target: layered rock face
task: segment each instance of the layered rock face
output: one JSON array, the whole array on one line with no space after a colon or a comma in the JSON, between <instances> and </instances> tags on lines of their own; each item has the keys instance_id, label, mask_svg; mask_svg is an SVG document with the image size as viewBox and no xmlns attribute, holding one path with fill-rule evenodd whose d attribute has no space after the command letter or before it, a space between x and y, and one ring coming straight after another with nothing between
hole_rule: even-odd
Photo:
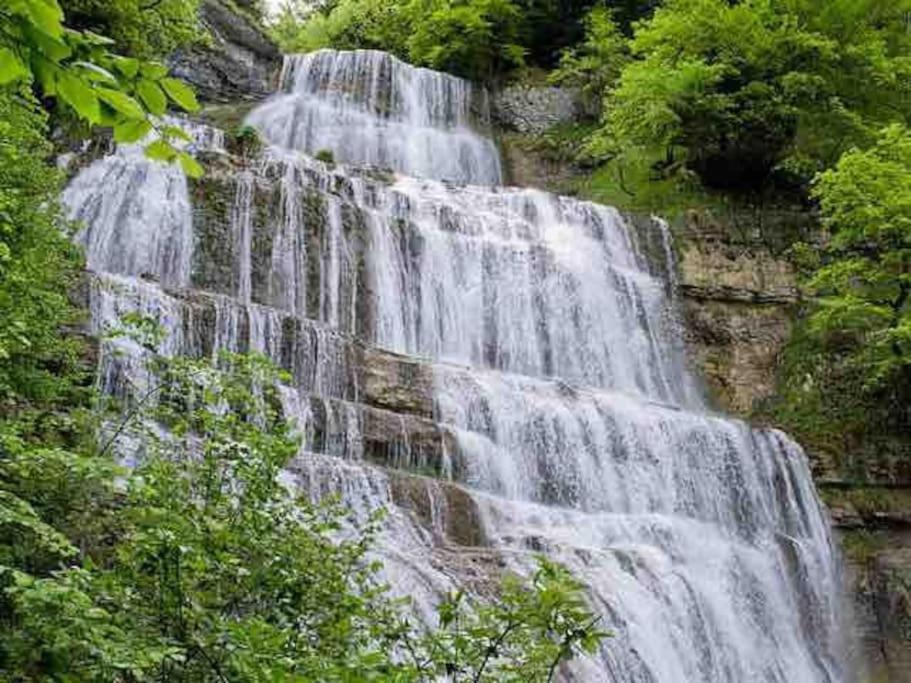
<instances>
[{"instance_id":1,"label":"layered rock face","mask_svg":"<svg viewBox=\"0 0 911 683\"><path fill-rule=\"evenodd\" d=\"M207 167L203 180L188 182L178 169L150 164L136 148L123 148L83 170L63 198L85 228L79 236L94 274L91 296L93 325L98 333L132 312L154 318L166 332L155 353L209 355L220 349L262 352L292 373L282 390L285 411L301 432L302 448L287 475L316 496L337 491L360 514L385 505L391 512L379 547L391 585L427 616L440 592L459 585L484 595L489 579L506 569L525 572L542 552L568 565L589 587L592 602L614 634L596 657L576 661L562 673L566 681L846 681L839 617L839 577L828 526L801 449L779 431L760 429L710 413L689 370L679 326L674 248L663 222L626 219L612 209L536 191L451 183L498 181L500 163L483 131L483 98L458 79L414 69L378 53L324 53L287 60L281 92L249 116L273 144L253 159L229 155L219 134L196 126L193 150ZM141 363L148 351L120 338L104 342L101 375L107 392L123 394L150 381ZM304 153L324 149L339 161L389 164L404 175L318 161Z\"/></svg>"},{"instance_id":2,"label":"layered rock face","mask_svg":"<svg viewBox=\"0 0 911 683\"><path fill-rule=\"evenodd\" d=\"M504 88L495 94L492 104L496 123L502 128L528 134L539 134L556 125L575 122L586 111L579 93L573 90L555 87L515 85Z\"/></svg>"},{"instance_id":3,"label":"layered rock face","mask_svg":"<svg viewBox=\"0 0 911 683\"><path fill-rule=\"evenodd\" d=\"M746 416L753 415L763 402L773 397L777 389L777 371L781 354L790 337L799 299L796 276L786 258L773 254L754 230L734 231L729 223L698 212L690 212L675 226L680 246L680 286L689 352L706 379L714 404L727 411Z\"/></svg>"},{"instance_id":4,"label":"layered rock face","mask_svg":"<svg viewBox=\"0 0 911 683\"><path fill-rule=\"evenodd\" d=\"M223 0L202 0L200 7L200 20L207 30L211 44L195 46L177 53L170 60L172 73L191 84L202 99L211 102L232 102L261 99L273 91L281 64L281 56L275 46L252 20L239 13Z\"/></svg>"}]
</instances>

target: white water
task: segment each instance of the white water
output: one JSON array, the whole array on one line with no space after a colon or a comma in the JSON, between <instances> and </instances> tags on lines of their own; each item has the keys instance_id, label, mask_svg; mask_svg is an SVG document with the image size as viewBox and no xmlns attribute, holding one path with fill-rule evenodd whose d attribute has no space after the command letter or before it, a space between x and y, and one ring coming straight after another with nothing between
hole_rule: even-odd
<instances>
[{"instance_id":1,"label":"white water","mask_svg":"<svg viewBox=\"0 0 911 683\"><path fill-rule=\"evenodd\" d=\"M154 316L167 331L160 353L209 354L220 348L262 351L293 372L295 380L283 396L305 439L302 453L289 475L316 494L336 489L362 514L381 504L393 510L381 548L389 580L427 616L438 593L477 574L476 558L498 554L516 571L526 571L538 551L565 562L590 586L593 603L615 635L595 658L577 661L562 674L569 680L657 682L698 681L841 681L837 565L829 532L802 450L783 434L708 414L684 361L672 295L673 255L666 226L655 220L644 235L611 209L531 190L454 185L403 175L388 181L350 167L333 167L275 146L250 167L225 179L231 240L212 241L194 221L187 185L179 171L149 164L130 148L96 162L74 180L64 197L73 215L87 220L81 237L94 270L93 321L99 330L130 310ZM287 60L284 90L249 117L274 143L310 151L330 147L338 160L381 163L416 176L493 182L501 173L490 140L472 131L468 86L459 80L406 66L379 52L323 53ZM426 450L412 416L380 414L363 406L362 342L428 361L441 448ZM383 471L364 462L377 418L393 436L393 465L431 467L455 485ZM141 382L141 348L119 340L120 354L105 353L102 372L107 390L122 393L125 381ZM485 549L467 549L454 541L452 495L468 499ZM227 261L230 274L212 278L192 266L201 257Z\"/></svg>"},{"instance_id":2,"label":"white water","mask_svg":"<svg viewBox=\"0 0 911 683\"><path fill-rule=\"evenodd\" d=\"M486 124L488 116L486 96L474 90L468 82L425 69L416 69L383 52L364 50L342 53L322 49L313 53L287 58L281 79L281 93L252 113L248 121L262 130L267 140L276 145L313 154L323 150L331 151L336 161L393 168L411 175L450 181L495 184L501 180L499 157L493 142L471 130L472 123Z\"/></svg>"}]
</instances>

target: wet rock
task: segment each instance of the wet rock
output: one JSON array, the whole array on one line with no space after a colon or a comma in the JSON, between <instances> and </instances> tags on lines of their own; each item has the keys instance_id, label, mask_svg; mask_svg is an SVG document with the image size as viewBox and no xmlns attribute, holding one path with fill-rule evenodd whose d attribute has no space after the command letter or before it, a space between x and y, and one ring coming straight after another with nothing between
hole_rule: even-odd
<instances>
[{"instance_id":1,"label":"wet rock","mask_svg":"<svg viewBox=\"0 0 911 683\"><path fill-rule=\"evenodd\" d=\"M423 477L394 475L391 480L393 498L397 504L413 512L424 527L434 530L439 536L438 541L464 546L481 546L485 543L482 525L477 507L471 495L460 487L453 484Z\"/></svg>"},{"instance_id":2,"label":"wet rock","mask_svg":"<svg viewBox=\"0 0 911 683\"><path fill-rule=\"evenodd\" d=\"M851 626L849 642L853 645L852 655L858 674L858 680L864 682L911 683L911 530L879 530L869 524L860 528L840 529L837 535L845 560L845 584L849 594L846 615Z\"/></svg>"},{"instance_id":3,"label":"wet rock","mask_svg":"<svg viewBox=\"0 0 911 683\"><path fill-rule=\"evenodd\" d=\"M250 19L220 0L203 0L200 9L200 19L211 35L212 45L196 46L176 52L170 59L172 74L189 82L202 100L212 102L225 102L262 99L275 90L277 75L281 65L281 56L278 49L258 26Z\"/></svg>"},{"instance_id":4,"label":"wet rock","mask_svg":"<svg viewBox=\"0 0 911 683\"><path fill-rule=\"evenodd\" d=\"M359 353L359 365L361 369L360 384L362 392L370 404L382 408L429 417L433 412L433 379L431 369L429 365L405 356L363 347Z\"/></svg>"},{"instance_id":5,"label":"wet rock","mask_svg":"<svg viewBox=\"0 0 911 683\"><path fill-rule=\"evenodd\" d=\"M799 300L795 273L786 259L775 254L743 217L733 218L725 225L702 214L689 214L676 227L678 238L679 293L682 299L684 334L691 357L701 372L718 407L748 417L761 402L773 396L776 390L776 376L780 355L790 337L795 306Z\"/></svg>"},{"instance_id":6,"label":"wet rock","mask_svg":"<svg viewBox=\"0 0 911 683\"><path fill-rule=\"evenodd\" d=\"M492 106L494 121L503 128L524 133L539 134L556 125L576 120L585 112L578 92L563 88L543 86L515 85L503 89L492 96Z\"/></svg>"}]
</instances>

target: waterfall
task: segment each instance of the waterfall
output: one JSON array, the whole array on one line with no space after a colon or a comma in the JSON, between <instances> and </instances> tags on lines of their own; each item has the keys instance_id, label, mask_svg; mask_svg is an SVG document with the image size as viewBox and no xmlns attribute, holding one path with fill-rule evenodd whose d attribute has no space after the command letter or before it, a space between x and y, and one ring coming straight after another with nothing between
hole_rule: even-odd
<instances>
[{"instance_id":1,"label":"waterfall","mask_svg":"<svg viewBox=\"0 0 911 683\"><path fill-rule=\"evenodd\" d=\"M675 308L671 235L662 220L631 222L614 209L534 190L499 187L500 163L486 131L485 94L456 78L409 66L381 52L322 52L286 58L280 91L248 116L272 145L247 164L208 164L205 178L188 183L177 168L154 165L128 145L86 167L71 183L63 198L71 214L85 223L77 239L87 247L92 278L92 325L100 332L131 311L155 317L165 330L158 353L204 356L221 349L262 351L293 377L282 389L284 406L303 437L302 451L286 475L316 496L334 490L362 515L381 505L392 511L378 549L390 583L428 619L442 590L494 579L504 568L528 572L535 553L544 553L568 565L588 585L591 602L613 634L596 657L574 661L561 673L564 680L666 683L685 681L843 681L848 677L841 660L838 566L824 510L817 498L804 453L787 435L710 413L685 360ZM105 342L101 373L106 391L121 394L140 381L144 350L121 338ZM196 146L210 156L225 155L212 132L197 127ZM332 151L338 166L306 155L324 149Z\"/></svg>"},{"instance_id":2,"label":"waterfall","mask_svg":"<svg viewBox=\"0 0 911 683\"><path fill-rule=\"evenodd\" d=\"M252 113L248 122L259 128L271 144L312 154L324 150L332 152L336 161L392 168L410 175L463 183L497 184L501 178L499 156L492 141L474 132L471 126L489 124L488 104L484 92L476 91L468 82L426 69L414 68L383 52L368 50L346 52L322 51L287 58L281 77L281 94Z\"/></svg>"}]
</instances>

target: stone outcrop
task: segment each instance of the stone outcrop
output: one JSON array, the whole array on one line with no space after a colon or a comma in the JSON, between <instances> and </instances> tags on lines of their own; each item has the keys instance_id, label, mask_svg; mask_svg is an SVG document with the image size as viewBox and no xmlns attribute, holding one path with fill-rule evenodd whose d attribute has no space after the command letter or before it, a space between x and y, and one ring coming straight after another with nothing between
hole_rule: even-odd
<instances>
[{"instance_id":1,"label":"stone outcrop","mask_svg":"<svg viewBox=\"0 0 911 683\"><path fill-rule=\"evenodd\" d=\"M559 194L570 195L575 193L574 187L579 178L579 170L562 158L541 152L539 140L531 136L514 132L502 132L497 136L506 184L515 186L545 189Z\"/></svg>"},{"instance_id":2,"label":"stone outcrop","mask_svg":"<svg viewBox=\"0 0 911 683\"><path fill-rule=\"evenodd\" d=\"M574 90L556 87L521 85L507 87L495 93L492 99L492 109L495 123L503 128L529 134L539 134L556 125L574 121L585 111L579 94Z\"/></svg>"},{"instance_id":3,"label":"stone outcrop","mask_svg":"<svg viewBox=\"0 0 911 683\"><path fill-rule=\"evenodd\" d=\"M745 416L750 415L759 404L774 395L779 357L791 334L793 309L799 298L795 275L790 265L784 258L774 255L758 236L733 233L717 220L710 220L703 214L692 212L679 221L674 230L678 236L679 291L681 295L686 338L692 357L702 373L710 393L719 408Z\"/></svg>"},{"instance_id":4,"label":"stone outcrop","mask_svg":"<svg viewBox=\"0 0 911 683\"><path fill-rule=\"evenodd\" d=\"M200 9L201 22L208 30L211 42L180 51L171 57L171 67L173 74L191 84L201 99L208 102L232 102L262 99L274 91L282 57L278 49L252 19L237 11L228 4L229 0L203 0Z\"/></svg>"}]
</instances>

